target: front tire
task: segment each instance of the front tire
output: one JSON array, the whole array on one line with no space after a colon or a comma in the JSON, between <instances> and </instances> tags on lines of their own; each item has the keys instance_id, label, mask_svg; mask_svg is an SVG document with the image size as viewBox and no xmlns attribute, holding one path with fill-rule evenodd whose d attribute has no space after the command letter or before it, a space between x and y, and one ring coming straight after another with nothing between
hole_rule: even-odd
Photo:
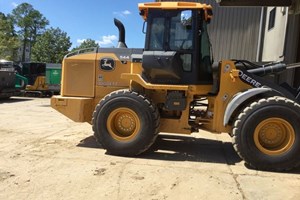
<instances>
[{"instance_id":1,"label":"front tire","mask_svg":"<svg viewBox=\"0 0 300 200\"><path fill-rule=\"evenodd\" d=\"M96 139L110 154L128 156L134 156L142 153L148 149L154 142L158 134L159 120L159 113L155 106L146 98L144 96L137 93L126 90L119 90L107 95L97 106L93 114L93 125L94 135Z\"/></svg>"},{"instance_id":2,"label":"front tire","mask_svg":"<svg viewBox=\"0 0 300 200\"><path fill-rule=\"evenodd\" d=\"M251 104L242 111L236 119L233 128L233 144L236 151L243 160L249 165L254 168L262 170L282 171L291 169L299 166L300 162L299 156L300 154L300 106L291 100L281 97L270 97L266 99L262 99Z\"/></svg>"}]
</instances>

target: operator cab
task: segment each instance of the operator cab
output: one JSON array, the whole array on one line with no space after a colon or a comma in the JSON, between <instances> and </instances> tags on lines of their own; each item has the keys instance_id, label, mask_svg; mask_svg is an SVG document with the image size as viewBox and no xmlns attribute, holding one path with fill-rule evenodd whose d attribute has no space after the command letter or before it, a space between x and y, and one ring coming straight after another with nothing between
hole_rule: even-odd
<instances>
[{"instance_id":1,"label":"operator cab","mask_svg":"<svg viewBox=\"0 0 300 200\"><path fill-rule=\"evenodd\" d=\"M143 53L143 62L142 64L144 71L142 76L152 83L171 84L211 84L213 79L212 76L212 69L211 46L207 30L207 26L211 17L211 7L205 4L186 2L160 2L156 3L149 3L139 4L141 14L147 23L145 49Z\"/></svg>"}]
</instances>

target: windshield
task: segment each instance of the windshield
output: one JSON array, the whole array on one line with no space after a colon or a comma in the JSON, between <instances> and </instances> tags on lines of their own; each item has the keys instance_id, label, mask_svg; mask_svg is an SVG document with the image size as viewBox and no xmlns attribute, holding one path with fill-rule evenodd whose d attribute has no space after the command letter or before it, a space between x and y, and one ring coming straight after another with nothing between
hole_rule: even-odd
<instances>
[{"instance_id":1,"label":"windshield","mask_svg":"<svg viewBox=\"0 0 300 200\"><path fill-rule=\"evenodd\" d=\"M156 10L151 13L152 18L150 24L151 24L150 31L149 40L149 44L148 49L151 50L172 51L193 49L193 28L191 20L191 16L184 18L185 23L183 23L183 13L188 11L180 11L182 10L174 11L164 11Z\"/></svg>"},{"instance_id":2,"label":"windshield","mask_svg":"<svg viewBox=\"0 0 300 200\"><path fill-rule=\"evenodd\" d=\"M152 22L152 26L150 34L150 38L149 49L152 50L161 50L165 49L163 47L165 31L164 25L165 27L165 18L161 17L156 17L158 18L154 18Z\"/></svg>"},{"instance_id":3,"label":"windshield","mask_svg":"<svg viewBox=\"0 0 300 200\"><path fill-rule=\"evenodd\" d=\"M191 22L188 25L187 21L193 21L192 20L191 16L187 19L183 18L183 12L179 12L176 16L171 18L170 37L170 49L173 50L189 50L193 49L193 27L195 26L192 26Z\"/></svg>"}]
</instances>

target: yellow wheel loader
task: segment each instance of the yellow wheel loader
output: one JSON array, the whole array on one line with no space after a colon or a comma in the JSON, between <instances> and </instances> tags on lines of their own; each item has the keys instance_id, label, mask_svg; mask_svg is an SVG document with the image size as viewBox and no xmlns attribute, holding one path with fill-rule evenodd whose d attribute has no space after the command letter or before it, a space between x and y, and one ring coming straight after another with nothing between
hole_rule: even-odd
<instances>
[{"instance_id":1,"label":"yellow wheel loader","mask_svg":"<svg viewBox=\"0 0 300 200\"><path fill-rule=\"evenodd\" d=\"M66 55L63 61L61 96L52 96L51 103L52 107L76 122L88 122L92 124L95 138L110 154L125 156L134 156L145 152L154 142L159 132L190 134L201 129L216 133L228 133L232 136L234 148L242 159L252 167L263 170L288 170L300 165L300 92L286 84L278 85L263 76L286 70L288 66L282 63L271 63L260 65L244 60L227 60L216 63L212 62L211 47L207 27L212 17L212 7L206 4L187 2L153 2L139 4L140 14L147 24L146 29L145 49L130 49L125 43L125 36L124 27L120 21L114 20L120 34L118 48L97 48L80 50Z\"/></svg>"}]
</instances>

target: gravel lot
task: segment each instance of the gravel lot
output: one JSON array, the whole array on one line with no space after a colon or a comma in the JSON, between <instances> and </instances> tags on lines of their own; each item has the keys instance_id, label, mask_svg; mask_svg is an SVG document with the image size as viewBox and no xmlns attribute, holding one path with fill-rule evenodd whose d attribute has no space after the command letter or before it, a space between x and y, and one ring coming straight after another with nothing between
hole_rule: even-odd
<instances>
[{"instance_id":1,"label":"gravel lot","mask_svg":"<svg viewBox=\"0 0 300 200\"><path fill-rule=\"evenodd\" d=\"M262 172L247 168L233 150L230 137L226 134L216 135L203 132L192 134L192 136L161 134L156 142L149 152L138 157L133 158L119 157L107 155L103 149L94 141L91 125L86 123L82 124L73 122L57 112L50 107L50 99L13 98L0 102L0 191L0 199L107 199L111 200L144 199L148 200L175 199L189 200L194 199L251 199L255 200L262 199L286 199L300 200L300 169L285 173Z\"/></svg>"}]
</instances>

